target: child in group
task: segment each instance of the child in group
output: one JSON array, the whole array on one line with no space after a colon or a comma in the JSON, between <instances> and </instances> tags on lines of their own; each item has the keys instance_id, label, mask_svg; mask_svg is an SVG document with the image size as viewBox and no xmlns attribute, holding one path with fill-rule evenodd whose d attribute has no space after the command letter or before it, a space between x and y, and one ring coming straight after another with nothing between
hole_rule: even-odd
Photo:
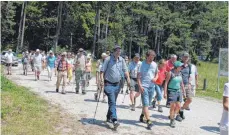
<instances>
[{"instance_id":1,"label":"child in group","mask_svg":"<svg viewBox=\"0 0 229 135\"><path fill-rule=\"evenodd\" d=\"M86 65L85 73L86 71L86 85L88 88L89 84L89 80L91 79L92 65L90 59L91 58L87 58L87 61L85 67Z\"/></svg>"}]
</instances>

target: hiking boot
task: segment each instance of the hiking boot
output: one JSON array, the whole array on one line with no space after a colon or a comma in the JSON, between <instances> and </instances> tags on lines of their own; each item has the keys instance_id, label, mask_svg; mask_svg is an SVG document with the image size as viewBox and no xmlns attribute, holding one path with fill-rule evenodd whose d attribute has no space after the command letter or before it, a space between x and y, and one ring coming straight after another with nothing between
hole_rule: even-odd
<instances>
[{"instance_id":1,"label":"hiking boot","mask_svg":"<svg viewBox=\"0 0 229 135\"><path fill-rule=\"evenodd\" d=\"M131 106L131 110L134 111L135 111L135 104L132 104Z\"/></svg>"},{"instance_id":2,"label":"hiking boot","mask_svg":"<svg viewBox=\"0 0 229 135\"><path fill-rule=\"evenodd\" d=\"M180 115L177 115L175 119L180 122L183 120Z\"/></svg>"},{"instance_id":3,"label":"hiking boot","mask_svg":"<svg viewBox=\"0 0 229 135\"><path fill-rule=\"evenodd\" d=\"M82 91L82 94L85 95L87 93L84 91Z\"/></svg>"},{"instance_id":4,"label":"hiking boot","mask_svg":"<svg viewBox=\"0 0 229 135\"><path fill-rule=\"evenodd\" d=\"M184 111L179 111L180 116L183 120L184 118L185 120Z\"/></svg>"},{"instance_id":5,"label":"hiking boot","mask_svg":"<svg viewBox=\"0 0 229 135\"><path fill-rule=\"evenodd\" d=\"M163 112L162 106L158 106L158 112L162 112L161 113Z\"/></svg>"},{"instance_id":6,"label":"hiking boot","mask_svg":"<svg viewBox=\"0 0 229 135\"><path fill-rule=\"evenodd\" d=\"M141 114L139 121L144 123L144 115Z\"/></svg>"},{"instance_id":7,"label":"hiking boot","mask_svg":"<svg viewBox=\"0 0 229 135\"><path fill-rule=\"evenodd\" d=\"M113 122L114 130L117 130L118 126L120 126L120 123L117 121L115 121Z\"/></svg>"},{"instance_id":8,"label":"hiking boot","mask_svg":"<svg viewBox=\"0 0 229 135\"><path fill-rule=\"evenodd\" d=\"M56 89L56 92L59 92L59 89Z\"/></svg>"},{"instance_id":9,"label":"hiking boot","mask_svg":"<svg viewBox=\"0 0 229 135\"><path fill-rule=\"evenodd\" d=\"M97 97L97 93L96 94L95 92L94 97L97 102L98 95Z\"/></svg>"},{"instance_id":10,"label":"hiking boot","mask_svg":"<svg viewBox=\"0 0 229 135\"><path fill-rule=\"evenodd\" d=\"M129 92L130 91L126 90L126 94L129 94Z\"/></svg>"},{"instance_id":11,"label":"hiking boot","mask_svg":"<svg viewBox=\"0 0 229 135\"><path fill-rule=\"evenodd\" d=\"M184 110L186 110L190 111L190 107L189 106Z\"/></svg>"},{"instance_id":12,"label":"hiking boot","mask_svg":"<svg viewBox=\"0 0 229 135\"><path fill-rule=\"evenodd\" d=\"M153 101L152 103L152 107L155 108L156 108L156 101Z\"/></svg>"},{"instance_id":13,"label":"hiking boot","mask_svg":"<svg viewBox=\"0 0 229 135\"><path fill-rule=\"evenodd\" d=\"M147 122L147 129L151 130L152 126L153 126L153 122L149 120Z\"/></svg>"},{"instance_id":14,"label":"hiking boot","mask_svg":"<svg viewBox=\"0 0 229 135\"><path fill-rule=\"evenodd\" d=\"M25 71L24 70L23 75L25 75Z\"/></svg>"},{"instance_id":15,"label":"hiking boot","mask_svg":"<svg viewBox=\"0 0 229 135\"><path fill-rule=\"evenodd\" d=\"M170 104L166 104L166 107L169 108L170 108Z\"/></svg>"},{"instance_id":16,"label":"hiking boot","mask_svg":"<svg viewBox=\"0 0 229 135\"><path fill-rule=\"evenodd\" d=\"M123 90L121 90L120 94L123 94Z\"/></svg>"},{"instance_id":17,"label":"hiking boot","mask_svg":"<svg viewBox=\"0 0 229 135\"><path fill-rule=\"evenodd\" d=\"M170 126L173 128L175 128L175 121L176 120L172 119L170 121Z\"/></svg>"},{"instance_id":18,"label":"hiking boot","mask_svg":"<svg viewBox=\"0 0 229 135\"><path fill-rule=\"evenodd\" d=\"M79 94L79 92L80 91L76 90L76 94Z\"/></svg>"}]
</instances>

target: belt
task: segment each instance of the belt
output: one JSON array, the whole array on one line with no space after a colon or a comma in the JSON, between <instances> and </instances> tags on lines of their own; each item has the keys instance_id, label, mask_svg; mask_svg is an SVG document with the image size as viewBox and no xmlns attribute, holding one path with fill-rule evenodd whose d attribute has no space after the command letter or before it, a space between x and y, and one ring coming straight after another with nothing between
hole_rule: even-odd
<instances>
[{"instance_id":1,"label":"belt","mask_svg":"<svg viewBox=\"0 0 229 135\"><path fill-rule=\"evenodd\" d=\"M116 86L120 83L118 82L113 83L106 80L104 81L106 85L107 84L108 84Z\"/></svg>"},{"instance_id":2,"label":"belt","mask_svg":"<svg viewBox=\"0 0 229 135\"><path fill-rule=\"evenodd\" d=\"M132 80L137 81L137 78L131 78Z\"/></svg>"}]
</instances>

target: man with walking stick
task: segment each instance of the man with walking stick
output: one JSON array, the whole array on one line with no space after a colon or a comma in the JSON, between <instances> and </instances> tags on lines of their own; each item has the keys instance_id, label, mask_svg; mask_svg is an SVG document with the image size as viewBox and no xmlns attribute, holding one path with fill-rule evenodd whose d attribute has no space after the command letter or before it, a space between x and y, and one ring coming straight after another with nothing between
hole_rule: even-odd
<instances>
[{"instance_id":1,"label":"man with walking stick","mask_svg":"<svg viewBox=\"0 0 229 135\"><path fill-rule=\"evenodd\" d=\"M113 123L114 129L115 131L119 125L120 125L117 118L116 109L116 103L118 95L120 91L120 84L122 80L123 79L122 74L124 71L126 78L127 76L127 84L129 88L130 86L130 80L129 75L125 61L121 56L120 58L121 51L121 47L119 46L115 46L114 48L114 52L111 56L106 58L102 67L100 75L101 75L101 86L105 85L104 90L104 91L108 98L108 104L109 106L107 114L107 121L106 119L107 124L109 123Z\"/></svg>"}]
</instances>

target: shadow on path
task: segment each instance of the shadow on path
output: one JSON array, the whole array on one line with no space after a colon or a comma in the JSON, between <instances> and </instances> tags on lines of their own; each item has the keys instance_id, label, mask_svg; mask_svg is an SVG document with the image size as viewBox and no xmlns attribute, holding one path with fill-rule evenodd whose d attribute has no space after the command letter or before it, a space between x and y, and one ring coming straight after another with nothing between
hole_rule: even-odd
<instances>
[{"instance_id":1,"label":"shadow on path","mask_svg":"<svg viewBox=\"0 0 229 135\"><path fill-rule=\"evenodd\" d=\"M218 134L220 134L220 130L219 127L207 126L201 126L200 128L207 131Z\"/></svg>"}]
</instances>

